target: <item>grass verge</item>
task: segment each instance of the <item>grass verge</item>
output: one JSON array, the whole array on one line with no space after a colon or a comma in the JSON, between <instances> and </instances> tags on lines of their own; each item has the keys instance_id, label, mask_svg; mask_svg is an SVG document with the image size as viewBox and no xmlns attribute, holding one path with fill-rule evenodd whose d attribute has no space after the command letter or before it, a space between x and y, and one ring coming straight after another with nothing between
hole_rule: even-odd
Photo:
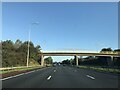
<instances>
[{"instance_id":1,"label":"grass verge","mask_svg":"<svg viewBox=\"0 0 120 90\"><path fill-rule=\"evenodd\" d=\"M106 68L97 67L91 66L77 66L78 68L89 69L96 70L97 71L101 71L114 73L120 73L120 70L118 69Z\"/></svg>"},{"instance_id":2,"label":"grass verge","mask_svg":"<svg viewBox=\"0 0 120 90\"><path fill-rule=\"evenodd\" d=\"M15 68L6 70L2 70L1 69L0 74L5 74L17 71L26 71L27 69L27 71L36 69L45 68L41 66L34 66L32 67L27 67L19 68Z\"/></svg>"}]
</instances>

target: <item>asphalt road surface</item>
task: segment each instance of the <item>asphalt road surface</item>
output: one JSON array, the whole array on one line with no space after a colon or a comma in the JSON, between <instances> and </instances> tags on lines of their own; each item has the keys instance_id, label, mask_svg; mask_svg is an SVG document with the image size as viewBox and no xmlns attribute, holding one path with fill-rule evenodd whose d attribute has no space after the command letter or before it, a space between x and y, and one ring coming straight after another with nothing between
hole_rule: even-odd
<instances>
[{"instance_id":1,"label":"asphalt road surface","mask_svg":"<svg viewBox=\"0 0 120 90\"><path fill-rule=\"evenodd\" d=\"M41 69L25 74L14 77L7 79L2 80L2 88L118 88L118 76L116 75L104 73L99 72L91 70L82 69L74 67L67 66L63 66L62 65L54 67L53 67Z\"/></svg>"}]
</instances>

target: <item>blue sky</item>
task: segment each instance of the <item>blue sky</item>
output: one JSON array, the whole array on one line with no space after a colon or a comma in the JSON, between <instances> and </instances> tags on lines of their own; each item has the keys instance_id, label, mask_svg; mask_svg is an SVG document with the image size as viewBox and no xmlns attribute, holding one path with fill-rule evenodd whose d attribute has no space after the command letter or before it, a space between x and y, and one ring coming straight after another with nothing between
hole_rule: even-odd
<instances>
[{"instance_id":1,"label":"blue sky","mask_svg":"<svg viewBox=\"0 0 120 90\"><path fill-rule=\"evenodd\" d=\"M41 46L42 50L49 50L78 49L88 50L99 51L105 47L110 47L113 49L117 49L118 47L118 4L114 2L115 3L109 3L111 2L106 3L104 2L102 3L98 2L94 3L92 2L88 2L82 3L84 2L75 3L71 2L55 3L47 3L49 2L44 3L42 2L32 3L26 2L28 3L22 2L24 3L14 3L10 2L12 3L3 3L2 13L3 17L3 23L2 40L6 40L9 39L15 41L18 39L24 41L28 40L28 36L29 28L32 22L39 22L39 25L32 25L31 28L31 40L36 46L37 44ZM59 61L66 57L53 57L56 58L54 59Z\"/></svg>"}]
</instances>

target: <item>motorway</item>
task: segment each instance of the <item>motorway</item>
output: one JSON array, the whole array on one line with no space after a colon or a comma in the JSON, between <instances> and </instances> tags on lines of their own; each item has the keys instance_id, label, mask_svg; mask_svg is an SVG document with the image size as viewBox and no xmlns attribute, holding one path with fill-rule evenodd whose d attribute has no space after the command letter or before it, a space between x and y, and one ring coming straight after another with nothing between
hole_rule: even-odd
<instances>
[{"instance_id":1,"label":"motorway","mask_svg":"<svg viewBox=\"0 0 120 90\"><path fill-rule=\"evenodd\" d=\"M82 69L70 66L65 66L59 65L61 66L52 67L41 69L25 74L20 75L12 78L2 80L2 88L118 88L118 76L116 75L105 73L95 71L91 70Z\"/></svg>"}]
</instances>

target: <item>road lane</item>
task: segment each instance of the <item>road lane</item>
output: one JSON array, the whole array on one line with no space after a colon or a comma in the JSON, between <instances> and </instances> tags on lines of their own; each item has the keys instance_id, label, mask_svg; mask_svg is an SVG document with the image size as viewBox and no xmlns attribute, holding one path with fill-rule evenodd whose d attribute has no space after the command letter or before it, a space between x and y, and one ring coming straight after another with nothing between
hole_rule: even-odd
<instances>
[{"instance_id":1,"label":"road lane","mask_svg":"<svg viewBox=\"0 0 120 90\"><path fill-rule=\"evenodd\" d=\"M118 79L118 75L117 74L107 73L95 71L94 70L84 69L76 68L77 72L75 73L82 74L82 76L87 75L91 76L95 78L94 82L91 82L89 83L93 85L90 86L95 87L100 88L98 87L105 88L114 88L118 87L118 80L119 78L120 79L119 77ZM73 69L74 71L74 68Z\"/></svg>"},{"instance_id":2,"label":"road lane","mask_svg":"<svg viewBox=\"0 0 120 90\"><path fill-rule=\"evenodd\" d=\"M117 88L118 86L118 77L116 76L102 73L91 70L89 70L91 71L82 69L70 67L67 66L63 67L59 66L61 67L57 67L57 70L55 74L53 74L53 75L49 82L47 81L44 82L42 86L42 88ZM85 76L88 75L89 75L89 77ZM95 79L92 78L94 77Z\"/></svg>"},{"instance_id":3,"label":"road lane","mask_svg":"<svg viewBox=\"0 0 120 90\"><path fill-rule=\"evenodd\" d=\"M36 88L36 85L33 85L37 83L42 83L45 78L51 73L51 70L52 72L54 68L46 68L44 69L39 69L39 70L32 73L27 74L17 77L2 81L2 87L5 88Z\"/></svg>"},{"instance_id":4,"label":"road lane","mask_svg":"<svg viewBox=\"0 0 120 90\"><path fill-rule=\"evenodd\" d=\"M6 80L3 81L3 88L34 88L117 88L118 86L118 76L117 76L110 74L100 73L102 72L97 72L93 70L89 70L72 67L66 66L57 66L55 67L47 68L43 70L39 70L29 74L23 75L19 77L14 78Z\"/></svg>"}]
</instances>

